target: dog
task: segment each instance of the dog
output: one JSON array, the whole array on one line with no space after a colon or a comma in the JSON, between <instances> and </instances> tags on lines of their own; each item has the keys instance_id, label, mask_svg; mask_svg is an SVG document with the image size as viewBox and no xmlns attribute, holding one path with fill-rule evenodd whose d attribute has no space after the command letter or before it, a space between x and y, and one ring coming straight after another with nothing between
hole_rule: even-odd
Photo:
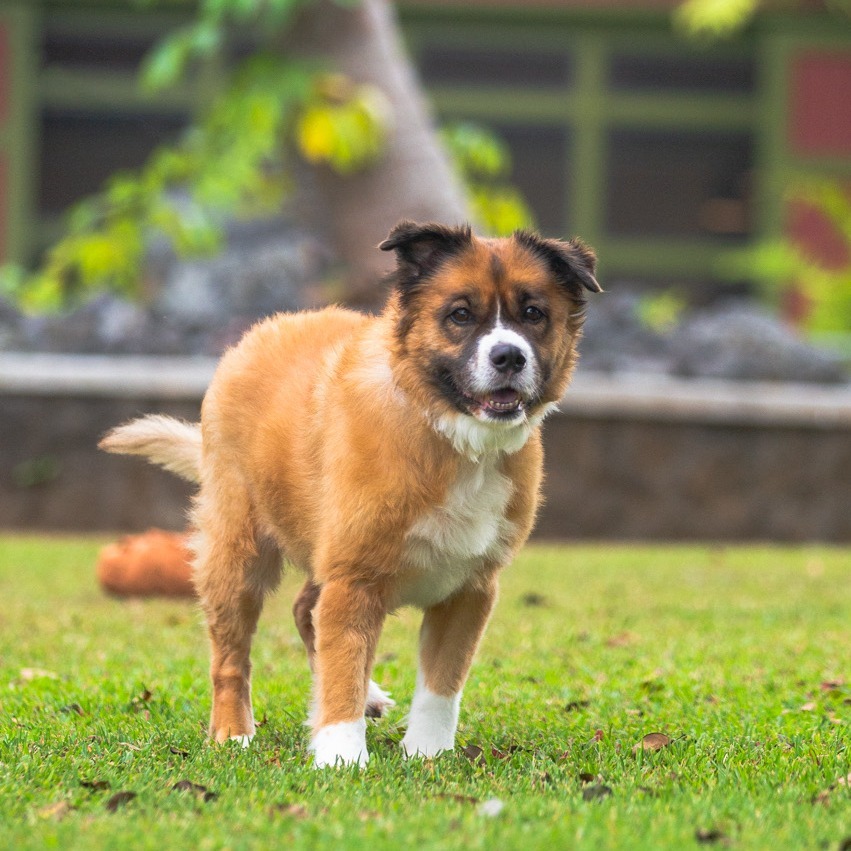
<instances>
[{"instance_id":1,"label":"dog","mask_svg":"<svg viewBox=\"0 0 851 851\"><path fill-rule=\"evenodd\" d=\"M378 247L397 255L391 293L381 314L372 317L336 307L263 319L223 356L203 401L200 425L155 415L129 422L109 432L99 445L108 452L141 455L200 485L193 509L194 580L210 633L213 700L209 732L217 743L235 738L247 746L255 732L250 690L250 647L265 596L278 584L284 557L308 577L292 608L314 678L311 749L316 767L367 763L365 716L378 716L394 702L370 679L376 647L386 615L407 604L423 610L416 688L402 746L405 756L431 757L454 747L462 689L497 596L499 574L530 535L539 501L542 478L541 423L560 401L573 372L589 292L599 292L594 251L581 242L546 239L526 230L498 240L475 237L469 227L402 221Z\"/></svg>"}]
</instances>

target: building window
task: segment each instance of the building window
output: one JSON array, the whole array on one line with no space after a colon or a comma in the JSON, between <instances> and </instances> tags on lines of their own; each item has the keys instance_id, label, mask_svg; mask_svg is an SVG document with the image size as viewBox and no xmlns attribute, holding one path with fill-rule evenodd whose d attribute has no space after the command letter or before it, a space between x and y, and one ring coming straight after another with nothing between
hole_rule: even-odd
<instances>
[{"instance_id":1,"label":"building window","mask_svg":"<svg viewBox=\"0 0 851 851\"><path fill-rule=\"evenodd\" d=\"M425 83L431 85L451 85L462 86L558 88L566 87L572 83L573 69L570 57L565 52L541 50L525 51L491 48L458 47L429 44L422 48L419 55L419 69Z\"/></svg>"},{"instance_id":2,"label":"building window","mask_svg":"<svg viewBox=\"0 0 851 851\"><path fill-rule=\"evenodd\" d=\"M605 223L608 234L620 237L724 237L742 238L750 234L749 187L753 163L753 146L751 136L745 133L619 129L608 134Z\"/></svg>"},{"instance_id":3,"label":"building window","mask_svg":"<svg viewBox=\"0 0 851 851\"><path fill-rule=\"evenodd\" d=\"M617 52L611 57L609 65L609 84L612 90L618 92L673 92L715 94L751 94L755 87L755 65L751 57L723 57L699 55L655 55L627 52Z\"/></svg>"},{"instance_id":4,"label":"building window","mask_svg":"<svg viewBox=\"0 0 851 851\"><path fill-rule=\"evenodd\" d=\"M102 112L52 108L42 111L38 203L38 214L46 216L61 214L72 204L97 191L107 179L119 170L134 169L143 165L152 151L158 146L174 140L186 123L186 116L165 113L145 114L129 114L116 111Z\"/></svg>"}]
</instances>

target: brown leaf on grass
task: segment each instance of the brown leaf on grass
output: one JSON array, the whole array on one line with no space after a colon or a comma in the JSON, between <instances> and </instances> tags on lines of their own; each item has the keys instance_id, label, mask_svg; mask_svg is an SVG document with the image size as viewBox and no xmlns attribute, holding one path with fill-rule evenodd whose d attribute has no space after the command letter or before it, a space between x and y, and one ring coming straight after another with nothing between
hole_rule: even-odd
<instances>
[{"instance_id":1,"label":"brown leaf on grass","mask_svg":"<svg viewBox=\"0 0 851 851\"><path fill-rule=\"evenodd\" d=\"M143 709L145 705L152 698L152 692L147 687L143 687L143 690L132 698L130 702L130 708L137 711Z\"/></svg>"},{"instance_id":2,"label":"brown leaf on grass","mask_svg":"<svg viewBox=\"0 0 851 851\"><path fill-rule=\"evenodd\" d=\"M820 688L822 691L829 692L841 690L844 685L844 681L840 679L833 680L828 680L820 683Z\"/></svg>"},{"instance_id":3,"label":"brown leaf on grass","mask_svg":"<svg viewBox=\"0 0 851 851\"><path fill-rule=\"evenodd\" d=\"M586 772L581 772L578 776L580 782L585 784L593 782L598 779L598 775L592 773Z\"/></svg>"},{"instance_id":4,"label":"brown leaf on grass","mask_svg":"<svg viewBox=\"0 0 851 851\"><path fill-rule=\"evenodd\" d=\"M49 679L59 679L59 675L49 670L38 668L22 668L19 673L21 681L28 682L38 679L44 678Z\"/></svg>"},{"instance_id":5,"label":"brown leaf on grass","mask_svg":"<svg viewBox=\"0 0 851 851\"><path fill-rule=\"evenodd\" d=\"M810 803L825 805L829 803L831 798L831 793L834 787L830 787L820 791L813 796Z\"/></svg>"},{"instance_id":6,"label":"brown leaf on grass","mask_svg":"<svg viewBox=\"0 0 851 851\"><path fill-rule=\"evenodd\" d=\"M606 646L612 648L617 648L631 646L639 641L639 637L633 633L628 631L624 631L608 638L605 642Z\"/></svg>"},{"instance_id":7,"label":"brown leaf on grass","mask_svg":"<svg viewBox=\"0 0 851 851\"><path fill-rule=\"evenodd\" d=\"M728 844L728 837L724 832L717 828L706 829L704 828L698 828L695 832L695 838L699 844L710 844L721 843Z\"/></svg>"},{"instance_id":8,"label":"brown leaf on grass","mask_svg":"<svg viewBox=\"0 0 851 851\"><path fill-rule=\"evenodd\" d=\"M587 699L579 699L568 702L564 707L564 712L570 712L582 709L591 705L591 701Z\"/></svg>"},{"instance_id":9,"label":"brown leaf on grass","mask_svg":"<svg viewBox=\"0 0 851 851\"><path fill-rule=\"evenodd\" d=\"M479 804L479 799L472 796L454 793L436 793L433 797L437 799L444 799L466 804Z\"/></svg>"},{"instance_id":10,"label":"brown leaf on grass","mask_svg":"<svg viewBox=\"0 0 851 851\"><path fill-rule=\"evenodd\" d=\"M810 712L815 710L817 707L817 703L813 701L809 701L800 707L800 711Z\"/></svg>"},{"instance_id":11,"label":"brown leaf on grass","mask_svg":"<svg viewBox=\"0 0 851 851\"><path fill-rule=\"evenodd\" d=\"M545 596L535 592L528 592L521 597L521 601L523 605L531 607L542 607L548 605L547 599Z\"/></svg>"},{"instance_id":12,"label":"brown leaf on grass","mask_svg":"<svg viewBox=\"0 0 851 851\"><path fill-rule=\"evenodd\" d=\"M107 811L113 813L123 806L137 797L137 793L130 791L120 791L111 796L105 803L105 807Z\"/></svg>"},{"instance_id":13,"label":"brown leaf on grass","mask_svg":"<svg viewBox=\"0 0 851 851\"><path fill-rule=\"evenodd\" d=\"M613 793L612 789L608 786L604 784L595 784L584 787L582 794L583 800L587 801L602 800L612 795Z\"/></svg>"},{"instance_id":14,"label":"brown leaf on grass","mask_svg":"<svg viewBox=\"0 0 851 851\"><path fill-rule=\"evenodd\" d=\"M280 815L301 820L307 818L309 814L307 808L303 804L289 803L280 803L273 806L269 813L273 815Z\"/></svg>"},{"instance_id":15,"label":"brown leaf on grass","mask_svg":"<svg viewBox=\"0 0 851 851\"><path fill-rule=\"evenodd\" d=\"M95 791L104 791L110 788L110 783L103 780L81 780L80 785L85 788Z\"/></svg>"},{"instance_id":16,"label":"brown leaf on grass","mask_svg":"<svg viewBox=\"0 0 851 851\"><path fill-rule=\"evenodd\" d=\"M659 750L671 744L672 741L666 734L656 732L645 735L641 741L632 748L635 753L639 750L654 752Z\"/></svg>"},{"instance_id":17,"label":"brown leaf on grass","mask_svg":"<svg viewBox=\"0 0 851 851\"><path fill-rule=\"evenodd\" d=\"M85 713L81 706L77 703L67 705L60 707L60 712L64 714L76 714L83 717Z\"/></svg>"},{"instance_id":18,"label":"brown leaf on grass","mask_svg":"<svg viewBox=\"0 0 851 851\"><path fill-rule=\"evenodd\" d=\"M175 746L170 746L169 749L170 753L185 758L189 756L189 751L181 749Z\"/></svg>"},{"instance_id":19,"label":"brown leaf on grass","mask_svg":"<svg viewBox=\"0 0 851 851\"><path fill-rule=\"evenodd\" d=\"M46 806L38 810L38 816L44 819L52 819L58 821L63 819L73 811L73 806L66 801L59 801Z\"/></svg>"},{"instance_id":20,"label":"brown leaf on grass","mask_svg":"<svg viewBox=\"0 0 851 851\"><path fill-rule=\"evenodd\" d=\"M510 758L514 753L526 750L523 746L515 744L507 745L503 751L494 746L491 746L491 753L494 758L502 760Z\"/></svg>"},{"instance_id":21,"label":"brown leaf on grass","mask_svg":"<svg viewBox=\"0 0 851 851\"><path fill-rule=\"evenodd\" d=\"M475 764L481 765L485 765L485 760L482 747L474 745L468 745L460 749L466 758Z\"/></svg>"},{"instance_id":22,"label":"brown leaf on grass","mask_svg":"<svg viewBox=\"0 0 851 851\"><path fill-rule=\"evenodd\" d=\"M596 729L594 734L591 740L590 739L591 743L604 741L605 736L603 729Z\"/></svg>"},{"instance_id":23,"label":"brown leaf on grass","mask_svg":"<svg viewBox=\"0 0 851 851\"><path fill-rule=\"evenodd\" d=\"M218 795L213 792L208 790L205 786L186 780L180 780L171 787L172 791L181 792L190 792L197 798L206 802L212 801L217 799Z\"/></svg>"},{"instance_id":24,"label":"brown leaf on grass","mask_svg":"<svg viewBox=\"0 0 851 851\"><path fill-rule=\"evenodd\" d=\"M847 774L849 775L843 777L839 777L836 781L836 785L851 787L851 773Z\"/></svg>"}]
</instances>

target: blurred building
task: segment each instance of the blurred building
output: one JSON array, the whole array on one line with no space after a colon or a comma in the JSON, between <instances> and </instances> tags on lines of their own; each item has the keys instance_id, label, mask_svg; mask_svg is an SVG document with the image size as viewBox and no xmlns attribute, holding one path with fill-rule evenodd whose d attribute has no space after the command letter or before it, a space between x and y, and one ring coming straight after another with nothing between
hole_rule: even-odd
<instances>
[{"instance_id":1,"label":"blurred building","mask_svg":"<svg viewBox=\"0 0 851 851\"><path fill-rule=\"evenodd\" d=\"M514 182L525 192L545 233L583 235L605 259L605 274L653 283L713 281L718 257L725 249L793 229L831 260L843 250L826 225L807 212L790 210L782 195L791 175L802 170L851 182L851 23L813 2L787 3L783 12L765 12L735 40L698 45L671 26L675 0L409 0L400 9L409 46L441 118L475 120L496 129L514 152ZM154 146L178 134L214 80L202 77L155 100L141 95L134 79L143 56L162 33L179 21L188 4L175 0L170 12L126 0L0 0L0 259L29 262L49 240L67 206L96 189L114 170L140 165Z\"/></svg>"}]
</instances>

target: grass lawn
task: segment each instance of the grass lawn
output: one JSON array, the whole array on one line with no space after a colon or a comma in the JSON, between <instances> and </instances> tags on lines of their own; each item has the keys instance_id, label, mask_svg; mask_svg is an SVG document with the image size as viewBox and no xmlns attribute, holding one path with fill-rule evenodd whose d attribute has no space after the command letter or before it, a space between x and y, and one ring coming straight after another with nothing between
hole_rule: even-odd
<instances>
[{"instance_id":1,"label":"grass lawn","mask_svg":"<svg viewBox=\"0 0 851 851\"><path fill-rule=\"evenodd\" d=\"M400 704L368 731L372 758L366 770L314 771L306 754L307 668L288 609L299 578L290 574L264 613L254 653L255 713L263 723L251 748L210 746L203 727L209 704L206 641L198 612L190 603L114 601L101 595L92 577L97 540L5 537L0 546L0 848L295 848L678 849L703 847L845 849L851 839L851 549L566 546L529 548L505 575L501 600L469 682L461 712L459 746L476 746L429 761L404 762L397 748L414 683L417 613L405 610L387 624L375 676ZM663 733L672 741L656 750L640 747L649 733Z\"/></svg>"}]
</instances>

